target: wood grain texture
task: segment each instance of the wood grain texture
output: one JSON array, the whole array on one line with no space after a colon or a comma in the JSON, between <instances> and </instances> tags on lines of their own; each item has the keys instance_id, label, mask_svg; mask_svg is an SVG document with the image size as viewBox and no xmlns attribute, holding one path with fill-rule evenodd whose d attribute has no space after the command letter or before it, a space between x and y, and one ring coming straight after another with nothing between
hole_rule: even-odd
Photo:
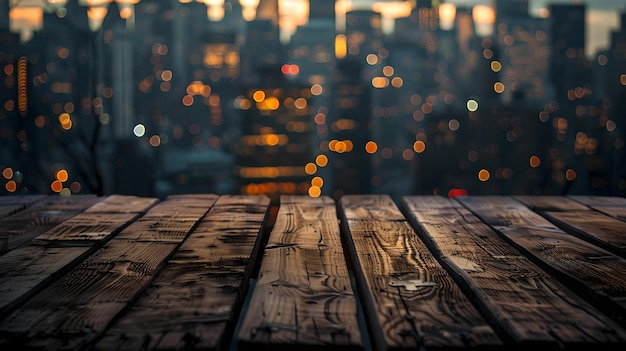
<instances>
[{"instance_id":1,"label":"wood grain texture","mask_svg":"<svg viewBox=\"0 0 626 351\"><path fill-rule=\"evenodd\" d=\"M178 241L168 237L160 241L157 234L150 240L127 240L123 234L132 228L132 224L117 236L109 241L80 264L18 308L0 323L0 348L6 347L15 349L48 347L52 348L83 349L88 347L101 336L107 326L139 296L185 238L185 235L177 236ZM167 228L169 218L156 215L170 211L174 214L173 221L183 218L190 232L215 202L190 198L166 200L152 208L148 213L152 214L151 221L161 223ZM189 223L195 214L196 223Z\"/></svg>"},{"instance_id":2,"label":"wood grain texture","mask_svg":"<svg viewBox=\"0 0 626 351\"><path fill-rule=\"evenodd\" d=\"M53 196L49 196L37 202L31 207L8 217L0 219L0 232L2 236L0 240L0 255L4 254L9 251L29 241L35 237L81 212L102 199L92 195L75 195L69 197Z\"/></svg>"},{"instance_id":3,"label":"wood grain texture","mask_svg":"<svg viewBox=\"0 0 626 351\"><path fill-rule=\"evenodd\" d=\"M614 196L604 196L582 195L572 195L567 197L588 206L626 206L626 198L622 197Z\"/></svg>"},{"instance_id":4,"label":"wood grain texture","mask_svg":"<svg viewBox=\"0 0 626 351\"><path fill-rule=\"evenodd\" d=\"M332 349L359 350L363 348L361 333L358 326L356 299L352 290L349 273L343 252L334 202L327 197L313 198L302 196L281 196L280 208L272 231L264 251L257 284L252 294L250 303L238 336L238 348L243 349L289 350L301 348L310 349Z\"/></svg>"},{"instance_id":5,"label":"wood grain texture","mask_svg":"<svg viewBox=\"0 0 626 351\"><path fill-rule=\"evenodd\" d=\"M89 213L140 213L142 214L159 202L158 198L142 197L123 195L116 195L111 195L100 201L89 208L84 212Z\"/></svg>"},{"instance_id":6,"label":"wood grain texture","mask_svg":"<svg viewBox=\"0 0 626 351\"><path fill-rule=\"evenodd\" d=\"M624 258L626 257L626 223L599 211L595 210L569 198L556 196L519 196L514 198L519 200L528 207L539 213L563 230L580 238L601 247L606 250L610 251Z\"/></svg>"},{"instance_id":7,"label":"wood grain texture","mask_svg":"<svg viewBox=\"0 0 626 351\"><path fill-rule=\"evenodd\" d=\"M46 195L10 195L6 196L0 196L0 219L11 215L25 209L33 204L38 201L46 198Z\"/></svg>"},{"instance_id":8,"label":"wood grain texture","mask_svg":"<svg viewBox=\"0 0 626 351\"><path fill-rule=\"evenodd\" d=\"M133 307L107 331L105 337L95 345L95 350L138 350L142 348L152 350L172 350L188 348L207 350L223 350L227 347L246 292L254 260L253 255L260 243L259 234L265 221L270 198L258 196L222 196L198 226L188 238Z\"/></svg>"},{"instance_id":9,"label":"wood grain texture","mask_svg":"<svg viewBox=\"0 0 626 351\"><path fill-rule=\"evenodd\" d=\"M512 245L593 305L622 326L626 326L626 260L610 252L564 232L548 221L522 204L508 197L485 196L458 198L464 205L484 222L493 228ZM609 325L601 331L614 330L623 343L623 330ZM590 312L602 322L606 322L600 312Z\"/></svg>"},{"instance_id":10,"label":"wood grain texture","mask_svg":"<svg viewBox=\"0 0 626 351\"><path fill-rule=\"evenodd\" d=\"M54 281L68 267L74 266L90 253L90 247L47 247L39 245L26 245L0 256L0 318L4 317L18 305L34 294L42 287Z\"/></svg>"},{"instance_id":11,"label":"wood grain texture","mask_svg":"<svg viewBox=\"0 0 626 351\"><path fill-rule=\"evenodd\" d=\"M179 243L183 241L186 236L213 205L217 199L219 195L207 194L197 195L191 194L189 195L180 195L168 197L165 201L160 202L157 206L150 208L144 216L134 222L125 230L116 237L120 239L138 241L154 241Z\"/></svg>"},{"instance_id":12,"label":"wood grain texture","mask_svg":"<svg viewBox=\"0 0 626 351\"><path fill-rule=\"evenodd\" d=\"M137 203L130 203L129 209L134 208L135 212L124 211L116 213L112 212L98 213L99 209L104 209L108 206L101 206L101 202L108 202L109 196L89 208L84 212L80 213L53 227L35 238L29 243L7 253L6 258L0 255L0 316L5 315L19 304L45 287L55 279L75 266L89 254L96 250L100 245L122 230L143 211L152 206L153 202L143 201L143 208Z\"/></svg>"},{"instance_id":13,"label":"wood grain texture","mask_svg":"<svg viewBox=\"0 0 626 351\"><path fill-rule=\"evenodd\" d=\"M579 202L588 206L598 211L606 214L610 216L618 219L622 221L626 221L626 198L622 197L612 196L586 196L578 195L576 196L569 196L569 198Z\"/></svg>"},{"instance_id":14,"label":"wood grain texture","mask_svg":"<svg viewBox=\"0 0 626 351\"><path fill-rule=\"evenodd\" d=\"M622 330L584 301L572 295L561 283L538 267L504 240L491 228L464 208L455 207L453 200L446 200L451 203L451 207L434 209L424 208L408 212L413 224L430 248L461 283L465 290L497 329L507 335L506 339L515 345L535 345L553 348L560 347L575 347L582 343L595 343L599 346L616 346L625 341ZM415 197L403 197L403 203L410 204ZM607 328L613 328L615 334L607 333Z\"/></svg>"},{"instance_id":15,"label":"wood grain texture","mask_svg":"<svg viewBox=\"0 0 626 351\"><path fill-rule=\"evenodd\" d=\"M569 198L561 196L532 196L513 196L513 198L519 201L531 209L538 212L553 211L585 211L590 210L590 208L581 203Z\"/></svg>"},{"instance_id":16,"label":"wood grain texture","mask_svg":"<svg viewBox=\"0 0 626 351\"><path fill-rule=\"evenodd\" d=\"M373 331L374 342L378 350L423 348L430 349L443 349L467 347L483 348L501 346L500 338L472 305L451 277L429 252L389 196L385 195L346 195L340 199L340 215L354 263L356 280L365 305L366 316Z\"/></svg>"}]
</instances>

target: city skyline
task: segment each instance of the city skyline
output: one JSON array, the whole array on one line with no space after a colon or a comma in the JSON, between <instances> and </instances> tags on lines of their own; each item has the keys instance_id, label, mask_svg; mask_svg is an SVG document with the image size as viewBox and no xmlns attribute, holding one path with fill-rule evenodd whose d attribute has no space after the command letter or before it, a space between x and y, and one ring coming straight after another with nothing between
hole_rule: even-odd
<instances>
[{"instance_id":1,"label":"city skyline","mask_svg":"<svg viewBox=\"0 0 626 351\"><path fill-rule=\"evenodd\" d=\"M6 143L1 166L6 192L51 191L66 195L88 191L99 193L132 193L162 196L176 192L216 191L222 193L292 193L340 196L349 193L385 193L395 196L429 193L539 193L626 192L626 170L620 165L624 152L623 122L626 80L623 51L626 31L613 33L610 50L593 59L585 58L585 6L551 6L551 19L524 15L524 2L498 2L497 32L476 31L481 18L473 16L470 8L457 8L455 26L447 27L437 8L424 1L407 17L397 19L394 33L384 33L382 15L369 11L348 11L345 30L337 32L333 17L333 0L312 2L315 20L301 25L288 43L281 40L277 17L265 11L262 18L246 21L238 11L226 12L221 19L207 19L205 6L197 2L143 1L136 5L131 27L114 3L98 32L88 29L86 7L72 5L65 16L45 13L45 26L25 43L3 23L0 86L4 100L0 107L0 138Z\"/></svg>"},{"instance_id":2,"label":"city skyline","mask_svg":"<svg viewBox=\"0 0 626 351\"><path fill-rule=\"evenodd\" d=\"M598 52L607 48L609 43L611 32L619 29L620 14L626 10L626 1L622 0L529 0L529 14L536 16L544 16L546 7L552 4L572 4L581 3L587 6L587 28L586 55L591 60ZM384 2L396 3L403 0L345 0L344 2L350 5L352 9L371 9L373 4ZM440 2L446 2L456 4L457 6L492 5L494 0L448 0ZM9 0L10 6L43 6L44 0ZM283 40L288 41L295 28L283 29ZM306 4L310 0L278 0L293 4ZM341 28L343 19L339 17L337 17L338 24ZM67 1L67 0L48 1L59 4ZM303 8L304 5L295 6L290 8L296 9ZM296 21L302 22L302 18ZM343 0L336 0L339 2ZM407 0L409 2L415 1Z\"/></svg>"}]
</instances>

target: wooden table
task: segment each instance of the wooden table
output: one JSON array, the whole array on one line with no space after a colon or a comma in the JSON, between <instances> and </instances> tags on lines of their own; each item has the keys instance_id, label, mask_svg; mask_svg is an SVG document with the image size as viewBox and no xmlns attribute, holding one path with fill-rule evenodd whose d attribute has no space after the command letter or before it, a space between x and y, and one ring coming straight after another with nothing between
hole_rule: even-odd
<instances>
[{"instance_id":1,"label":"wooden table","mask_svg":"<svg viewBox=\"0 0 626 351\"><path fill-rule=\"evenodd\" d=\"M263 196L188 194L159 199L117 195L102 197L79 195L68 197L33 195L0 197L0 350L89 350L304 350L319 349L352 350L389 350L404 349L441 350L527 349L535 347L551 350L626 350L626 198L617 197L577 196L468 196L451 199L434 196L405 196L397 204L387 195L346 195L337 202L327 197L282 196L278 205Z\"/></svg>"}]
</instances>

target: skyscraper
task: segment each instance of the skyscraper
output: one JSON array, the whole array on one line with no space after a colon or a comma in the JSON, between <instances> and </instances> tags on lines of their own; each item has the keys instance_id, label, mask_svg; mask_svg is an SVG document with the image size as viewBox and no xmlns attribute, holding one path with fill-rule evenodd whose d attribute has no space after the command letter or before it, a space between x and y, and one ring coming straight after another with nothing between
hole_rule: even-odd
<instances>
[{"instance_id":1,"label":"skyscraper","mask_svg":"<svg viewBox=\"0 0 626 351\"><path fill-rule=\"evenodd\" d=\"M309 20L326 19L330 19L334 20L335 16L335 4L336 0L314 0L309 2Z\"/></svg>"},{"instance_id":2,"label":"skyscraper","mask_svg":"<svg viewBox=\"0 0 626 351\"><path fill-rule=\"evenodd\" d=\"M551 71L551 78L554 86L557 99L566 97L567 91L584 85L588 81L584 73L585 69L584 65L585 57L585 41L586 25L585 20L586 6L582 4L564 5L566 4L554 4L550 6L551 34L550 39L552 54L552 58L550 67Z\"/></svg>"},{"instance_id":3,"label":"skyscraper","mask_svg":"<svg viewBox=\"0 0 626 351\"><path fill-rule=\"evenodd\" d=\"M257 8L257 12L256 19L259 20L271 20L274 25L278 25L279 21L279 7L278 0L261 0Z\"/></svg>"},{"instance_id":4,"label":"skyscraper","mask_svg":"<svg viewBox=\"0 0 626 351\"><path fill-rule=\"evenodd\" d=\"M517 17L527 17L529 13L529 0L493 0L496 11L496 21L499 22L506 18Z\"/></svg>"}]
</instances>

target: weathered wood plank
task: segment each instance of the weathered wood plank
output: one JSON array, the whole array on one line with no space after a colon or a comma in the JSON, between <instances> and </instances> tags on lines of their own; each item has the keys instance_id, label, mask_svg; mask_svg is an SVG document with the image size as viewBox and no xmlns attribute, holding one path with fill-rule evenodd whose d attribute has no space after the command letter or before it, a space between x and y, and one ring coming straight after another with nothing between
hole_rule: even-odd
<instances>
[{"instance_id":1,"label":"weathered wood plank","mask_svg":"<svg viewBox=\"0 0 626 351\"><path fill-rule=\"evenodd\" d=\"M512 197L519 201L531 209L537 212L554 211L587 211L591 208L564 196L527 196L518 195Z\"/></svg>"},{"instance_id":2,"label":"weathered wood plank","mask_svg":"<svg viewBox=\"0 0 626 351\"><path fill-rule=\"evenodd\" d=\"M38 201L44 199L47 195L10 195L6 196L0 196L0 219L11 215L17 212L25 209L33 204Z\"/></svg>"},{"instance_id":3,"label":"weathered wood plank","mask_svg":"<svg viewBox=\"0 0 626 351\"><path fill-rule=\"evenodd\" d=\"M578 195L576 196L568 196L572 199L588 206L595 210L602 212L610 216L618 219L622 221L626 221L626 198L614 196L586 196Z\"/></svg>"},{"instance_id":4,"label":"weathered wood plank","mask_svg":"<svg viewBox=\"0 0 626 351\"><path fill-rule=\"evenodd\" d=\"M468 347L486 348L502 345L500 339L447 273L424 246L390 197L386 195L346 195L341 198L339 210L342 224L355 269L355 277L362 297L374 344L376 350L417 349L442 349Z\"/></svg>"},{"instance_id":5,"label":"weathered wood plank","mask_svg":"<svg viewBox=\"0 0 626 351\"><path fill-rule=\"evenodd\" d=\"M118 321L95 346L96 350L171 350L191 348L206 350L223 350L230 340L247 288L252 268L254 248L259 249L262 226L265 222L270 198L259 196L222 196L198 226L191 234L131 310Z\"/></svg>"},{"instance_id":6,"label":"weathered wood plank","mask_svg":"<svg viewBox=\"0 0 626 351\"><path fill-rule=\"evenodd\" d=\"M493 228L512 245L548 272L563 282L570 288L623 327L626 326L626 260L612 253L567 233L557 227L519 202L508 197L491 196L471 197L457 198L462 203L484 222ZM598 332L607 335L606 331L612 328L606 329L589 329L587 333ZM614 332L622 338L622 330Z\"/></svg>"},{"instance_id":7,"label":"weathered wood plank","mask_svg":"<svg viewBox=\"0 0 626 351\"><path fill-rule=\"evenodd\" d=\"M87 256L91 251L89 247L49 247L38 245L24 245L0 257L0 318L4 317L17 306L42 288L52 282L59 277L66 267L72 266Z\"/></svg>"},{"instance_id":8,"label":"weathered wood plank","mask_svg":"<svg viewBox=\"0 0 626 351\"><path fill-rule=\"evenodd\" d=\"M50 283L56 278L76 265L89 254L96 250L99 245L112 237L153 204L153 201L143 201L144 208L136 204L132 204L133 213L120 208L121 212L115 213L111 212L99 213L98 210L107 210L109 201L117 202L125 196L106 197L85 211L52 228L35 238L28 244L18 247L0 258L0 316L4 316L22 302Z\"/></svg>"},{"instance_id":9,"label":"weathered wood plank","mask_svg":"<svg viewBox=\"0 0 626 351\"><path fill-rule=\"evenodd\" d=\"M615 218L594 210L575 201L564 197L560 198L556 197L548 203L544 196L521 196L516 198L529 207L542 215L563 230L580 238L601 247L626 259L626 223Z\"/></svg>"},{"instance_id":10,"label":"weathered wood plank","mask_svg":"<svg viewBox=\"0 0 626 351\"><path fill-rule=\"evenodd\" d=\"M593 343L596 347L608 345L614 347L625 341L626 333L583 300L570 293L566 287L533 263L505 241L491 228L482 222L467 209L458 207L450 200L451 207L434 209L415 205L413 196L403 197L403 205L411 221L432 252L436 254L447 269L452 271L456 279L497 329L505 333L514 345L535 345L553 348L562 347L576 347L583 343Z\"/></svg>"},{"instance_id":11,"label":"weathered wood plank","mask_svg":"<svg viewBox=\"0 0 626 351\"><path fill-rule=\"evenodd\" d=\"M62 346L69 349L85 349L101 336L107 326L141 294L164 264L184 239L183 235L178 242L169 237L159 241L157 235L150 241L134 241L121 238L124 231L132 231L133 223L118 235L54 283L30 299L6 318L0 322L0 347L15 349L48 347L53 348ZM152 214L152 221L167 222L167 218L154 215L176 208L177 213L182 214L186 212L195 213L195 208L204 208L204 213L197 213L196 223L188 223L189 233L209 209L214 201L189 198L163 202L150 209L147 214ZM185 214L185 222L191 222L191 215Z\"/></svg>"},{"instance_id":12,"label":"weathered wood plank","mask_svg":"<svg viewBox=\"0 0 626 351\"><path fill-rule=\"evenodd\" d=\"M1 255L25 243L48 230L90 207L101 199L93 195L75 195L68 197L54 196L50 196L40 200L31 207L8 217L0 219L0 231L2 234L0 241Z\"/></svg>"},{"instance_id":13,"label":"weathered wood plank","mask_svg":"<svg viewBox=\"0 0 626 351\"><path fill-rule=\"evenodd\" d=\"M359 350L363 348L362 338L357 319L357 306L342 248L334 201L327 197L313 198L302 196L281 196L277 218L265 249L260 269L258 281L252 294L249 306L238 334L238 349L312 349L341 348L347 350Z\"/></svg>"},{"instance_id":14,"label":"weathered wood plank","mask_svg":"<svg viewBox=\"0 0 626 351\"><path fill-rule=\"evenodd\" d=\"M583 195L571 195L567 197L588 206L626 206L626 198L622 197L614 196L605 196Z\"/></svg>"},{"instance_id":15,"label":"weathered wood plank","mask_svg":"<svg viewBox=\"0 0 626 351\"><path fill-rule=\"evenodd\" d=\"M146 197L141 197L125 195L119 195L115 194L106 197L104 200L97 203L92 206L85 211L87 213L140 213L142 214L159 202L158 198Z\"/></svg>"}]
</instances>

